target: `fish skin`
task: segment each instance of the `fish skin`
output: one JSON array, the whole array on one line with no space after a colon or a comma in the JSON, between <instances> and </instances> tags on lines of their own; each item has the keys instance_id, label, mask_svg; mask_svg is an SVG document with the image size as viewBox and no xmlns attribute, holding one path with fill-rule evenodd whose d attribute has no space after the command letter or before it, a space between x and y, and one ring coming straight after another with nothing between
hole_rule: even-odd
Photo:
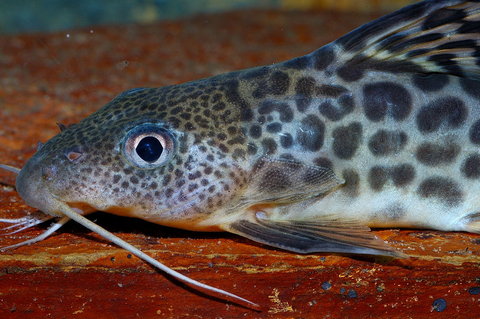
<instances>
[{"instance_id":1,"label":"fish skin","mask_svg":"<svg viewBox=\"0 0 480 319\"><path fill-rule=\"evenodd\" d=\"M480 190L480 112L476 105L480 97L478 58L480 23L474 20L480 11L480 4L475 1L423 1L376 20L307 55L284 62L162 88L143 88L126 91L99 110L77 124L67 127L44 145L27 163L17 178L17 191L28 204L54 216L60 214L51 203L54 198L86 213L97 210L139 218L158 224L200 231L229 231L270 245L297 252L323 251L377 254L394 254L389 247L369 233L369 227L412 227L456 231L480 232L477 194ZM142 163L131 146L143 134L162 139L163 151L158 163Z\"/></svg>"}]
</instances>

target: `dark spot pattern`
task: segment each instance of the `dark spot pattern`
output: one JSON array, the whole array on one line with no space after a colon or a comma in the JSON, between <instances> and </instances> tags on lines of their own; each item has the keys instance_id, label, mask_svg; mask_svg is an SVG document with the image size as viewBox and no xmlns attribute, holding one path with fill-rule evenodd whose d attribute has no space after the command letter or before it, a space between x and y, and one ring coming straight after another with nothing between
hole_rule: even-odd
<instances>
[{"instance_id":1,"label":"dark spot pattern","mask_svg":"<svg viewBox=\"0 0 480 319\"><path fill-rule=\"evenodd\" d=\"M307 56L299 56L301 57L297 57L283 63L283 64L285 67L299 70L304 69L308 67L310 63L310 58Z\"/></svg>"},{"instance_id":2,"label":"dark spot pattern","mask_svg":"<svg viewBox=\"0 0 480 319\"><path fill-rule=\"evenodd\" d=\"M290 84L290 80L289 76L285 73L281 71L276 71L274 72L273 72L270 78L270 92L274 95L280 95L285 94L288 89Z\"/></svg>"},{"instance_id":3,"label":"dark spot pattern","mask_svg":"<svg viewBox=\"0 0 480 319\"><path fill-rule=\"evenodd\" d=\"M384 186L387 182L389 177L389 171L386 167L376 166L375 166L370 169L368 177L368 181L370 186L372 190L377 191L381 191Z\"/></svg>"},{"instance_id":4,"label":"dark spot pattern","mask_svg":"<svg viewBox=\"0 0 480 319\"><path fill-rule=\"evenodd\" d=\"M381 216L384 218L386 217L391 220L398 220L402 218L406 215L406 211L402 204L397 202L396 202L389 205L384 209L376 214Z\"/></svg>"},{"instance_id":5,"label":"dark spot pattern","mask_svg":"<svg viewBox=\"0 0 480 319\"><path fill-rule=\"evenodd\" d=\"M336 98L345 93L349 91L345 88L345 87L337 85L331 85L323 84L317 87L316 86L315 95L318 96L323 96Z\"/></svg>"},{"instance_id":6,"label":"dark spot pattern","mask_svg":"<svg viewBox=\"0 0 480 319\"><path fill-rule=\"evenodd\" d=\"M297 161L295 157L292 154L288 153L284 153L279 156L280 158L281 159L289 161L293 161L293 162Z\"/></svg>"},{"instance_id":7,"label":"dark spot pattern","mask_svg":"<svg viewBox=\"0 0 480 319\"><path fill-rule=\"evenodd\" d=\"M413 166L409 164L399 164L399 165L390 167L384 166L375 166L370 169L368 177L368 181L370 186L372 190L377 191L381 191L390 179L395 187L403 187L409 184L414 180L415 176L415 170Z\"/></svg>"},{"instance_id":8,"label":"dark spot pattern","mask_svg":"<svg viewBox=\"0 0 480 319\"><path fill-rule=\"evenodd\" d=\"M360 181L360 177L356 171L352 169L347 169L342 172L342 176L345 181L344 185L342 189L344 193L351 197L356 197L359 195Z\"/></svg>"},{"instance_id":9,"label":"dark spot pattern","mask_svg":"<svg viewBox=\"0 0 480 319\"><path fill-rule=\"evenodd\" d=\"M390 117L398 121L406 119L410 113L412 108L412 99L409 92L404 87L392 82L379 82L365 85L363 89L363 103L365 114L371 121L377 122L385 119L386 116Z\"/></svg>"},{"instance_id":10,"label":"dark spot pattern","mask_svg":"<svg viewBox=\"0 0 480 319\"><path fill-rule=\"evenodd\" d=\"M480 178L480 154L475 153L468 156L465 160L462 165L461 170L464 176L471 179L476 179Z\"/></svg>"},{"instance_id":11,"label":"dark spot pattern","mask_svg":"<svg viewBox=\"0 0 480 319\"><path fill-rule=\"evenodd\" d=\"M311 102L315 87L315 82L314 78L310 77L303 77L298 80L295 89L296 96L295 100L297 107L298 112L305 112L309 106Z\"/></svg>"},{"instance_id":12,"label":"dark spot pattern","mask_svg":"<svg viewBox=\"0 0 480 319\"><path fill-rule=\"evenodd\" d=\"M252 82L256 82L256 87L251 94L253 98L258 99L262 99L267 96L276 95L281 95L286 93L290 84L290 80L289 75L282 71L277 70L272 72L272 73L267 80L264 76L267 74L263 74L257 79L252 78Z\"/></svg>"},{"instance_id":13,"label":"dark spot pattern","mask_svg":"<svg viewBox=\"0 0 480 319\"><path fill-rule=\"evenodd\" d=\"M299 144L306 150L311 151L316 151L320 150L323 145L324 141L324 137L325 125L316 115L310 114L303 119L300 123L299 129L297 130L296 139Z\"/></svg>"},{"instance_id":14,"label":"dark spot pattern","mask_svg":"<svg viewBox=\"0 0 480 319\"><path fill-rule=\"evenodd\" d=\"M253 115L252 108L240 94L238 89L239 83L237 80L229 80L224 85L225 93L225 97L228 102L236 106L240 112L240 120L248 122L253 119ZM227 110L224 114L223 120L227 123L229 122L229 116L226 116Z\"/></svg>"},{"instance_id":15,"label":"dark spot pattern","mask_svg":"<svg viewBox=\"0 0 480 319\"><path fill-rule=\"evenodd\" d=\"M287 133L282 133L280 137L280 143L283 148L290 148L293 144L293 138L291 134Z\"/></svg>"},{"instance_id":16,"label":"dark spot pattern","mask_svg":"<svg viewBox=\"0 0 480 319\"><path fill-rule=\"evenodd\" d=\"M413 76L413 82L416 87L425 92L435 92L440 90L444 88L449 82L449 76L442 74L431 74L426 76L424 75L419 75L417 74Z\"/></svg>"},{"instance_id":17,"label":"dark spot pattern","mask_svg":"<svg viewBox=\"0 0 480 319\"><path fill-rule=\"evenodd\" d=\"M421 183L418 189L418 194L422 197L428 199L435 199L440 202L448 206L456 206L460 204L463 200L463 196L462 192L457 184L452 180L448 178L439 176L435 176L426 179Z\"/></svg>"},{"instance_id":18,"label":"dark spot pattern","mask_svg":"<svg viewBox=\"0 0 480 319\"><path fill-rule=\"evenodd\" d=\"M452 129L460 126L464 123L468 113L468 111L463 102L459 99L455 97L444 97L436 100L421 108L416 117L417 128L423 133L431 133L439 130L442 125L446 128Z\"/></svg>"},{"instance_id":19,"label":"dark spot pattern","mask_svg":"<svg viewBox=\"0 0 480 319\"><path fill-rule=\"evenodd\" d=\"M370 139L368 145L370 150L373 155L378 156L385 156L395 154L399 152L403 149L407 142L407 134L402 131L390 131L382 129L374 134Z\"/></svg>"},{"instance_id":20,"label":"dark spot pattern","mask_svg":"<svg viewBox=\"0 0 480 319\"><path fill-rule=\"evenodd\" d=\"M262 134L262 129L260 125L254 125L250 127L249 133L250 137L254 138L255 139L259 139Z\"/></svg>"},{"instance_id":21,"label":"dark spot pattern","mask_svg":"<svg viewBox=\"0 0 480 319\"><path fill-rule=\"evenodd\" d=\"M346 126L338 127L334 130L332 134L333 138L333 149L334 153L338 158L345 159L351 159L355 154L362 140L362 125L358 122L354 122Z\"/></svg>"},{"instance_id":22,"label":"dark spot pattern","mask_svg":"<svg viewBox=\"0 0 480 319\"><path fill-rule=\"evenodd\" d=\"M247 150L248 154L253 155L255 155L257 153L258 149L257 145L253 143L249 142L247 146Z\"/></svg>"},{"instance_id":23,"label":"dark spot pattern","mask_svg":"<svg viewBox=\"0 0 480 319\"><path fill-rule=\"evenodd\" d=\"M469 136L470 140L473 144L480 145L480 120L477 120L470 128L469 132Z\"/></svg>"},{"instance_id":24,"label":"dark spot pattern","mask_svg":"<svg viewBox=\"0 0 480 319\"><path fill-rule=\"evenodd\" d=\"M274 123L268 124L266 128L267 132L272 133L277 133L281 131L282 129L282 125L280 123L276 122Z\"/></svg>"},{"instance_id":25,"label":"dark spot pattern","mask_svg":"<svg viewBox=\"0 0 480 319\"><path fill-rule=\"evenodd\" d=\"M370 70L390 73L394 74L403 73L420 73L425 72L420 65L411 62L407 60L400 61L388 60L378 60L373 58L362 56L360 53L359 55L338 68L336 72L340 78L347 82L351 82L360 80L365 75L366 71Z\"/></svg>"},{"instance_id":26,"label":"dark spot pattern","mask_svg":"<svg viewBox=\"0 0 480 319\"><path fill-rule=\"evenodd\" d=\"M451 163L455 160L460 151L460 146L456 144L452 143L448 143L444 145L429 143L423 143L417 148L416 153L416 157L418 161L425 165L430 166L436 166Z\"/></svg>"},{"instance_id":27,"label":"dark spot pattern","mask_svg":"<svg viewBox=\"0 0 480 319\"><path fill-rule=\"evenodd\" d=\"M402 164L391 168L390 173L390 175L395 186L400 187L407 185L412 182L415 176L415 170L413 166L409 164Z\"/></svg>"},{"instance_id":28,"label":"dark spot pattern","mask_svg":"<svg viewBox=\"0 0 480 319\"><path fill-rule=\"evenodd\" d=\"M332 121L338 121L344 118L348 114L349 114L353 111L355 106L353 98L350 94L346 94L339 97L336 101L332 101L326 100L328 101L322 102L319 106L319 112L328 119Z\"/></svg>"},{"instance_id":29,"label":"dark spot pattern","mask_svg":"<svg viewBox=\"0 0 480 319\"><path fill-rule=\"evenodd\" d=\"M261 67L257 67L250 69L249 69L241 74L242 78L245 79L249 80L257 78L261 78L268 74L269 70L269 68L265 66L259 66Z\"/></svg>"},{"instance_id":30,"label":"dark spot pattern","mask_svg":"<svg viewBox=\"0 0 480 319\"><path fill-rule=\"evenodd\" d=\"M331 48L327 46L319 49L314 53L314 68L320 71L324 70L333 62L335 58L335 54Z\"/></svg>"},{"instance_id":31,"label":"dark spot pattern","mask_svg":"<svg viewBox=\"0 0 480 319\"><path fill-rule=\"evenodd\" d=\"M474 79L468 78L461 78L460 81L461 86L466 93L473 97L477 99L480 99L480 81Z\"/></svg>"},{"instance_id":32,"label":"dark spot pattern","mask_svg":"<svg viewBox=\"0 0 480 319\"><path fill-rule=\"evenodd\" d=\"M262 145L264 149L265 154L275 154L277 149L277 144L274 139L270 138L267 138L262 141Z\"/></svg>"},{"instance_id":33,"label":"dark spot pattern","mask_svg":"<svg viewBox=\"0 0 480 319\"><path fill-rule=\"evenodd\" d=\"M279 116L279 120L283 123L288 123L292 121L294 116L291 107L286 103L280 103L273 101L267 100L262 103L258 109L258 113L261 115L268 115L274 112L278 112Z\"/></svg>"}]
</instances>

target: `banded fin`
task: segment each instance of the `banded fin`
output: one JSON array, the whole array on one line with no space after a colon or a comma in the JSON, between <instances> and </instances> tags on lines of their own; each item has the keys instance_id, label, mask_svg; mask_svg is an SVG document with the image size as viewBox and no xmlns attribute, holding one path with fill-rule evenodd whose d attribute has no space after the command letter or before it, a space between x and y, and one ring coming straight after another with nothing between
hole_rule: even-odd
<instances>
[{"instance_id":1,"label":"banded fin","mask_svg":"<svg viewBox=\"0 0 480 319\"><path fill-rule=\"evenodd\" d=\"M320 221L313 221L287 220L275 221L263 218L261 213L257 213L253 218L239 220L229 225L229 231L258 242L297 253L329 252L404 257L404 255L396 251L380 239L370 232L370 228L353 221L338 220L325 218Z\"/></svg>"},{"instance_id":2,"label":"banded fin","mask_svg":"<svg viewBox=\"0 0 480 319\"><path fill-rule=\"evenodd\" d=\"M347 81L354 81L362 78L364 70L376 70L392 72L441 73L465 77L480 79L480 2L474 1L444 0L427 0L407 7L362 26L340 38L331 44L339 50L339 65L336 71L340 77ZM332 50L330 45L313 52L319 56L327 56L325 51Z\"/></svg>"},{"instance_id":3,"label":"banded fin","mask_svg":"<svg viewBox=\"0 0 480 319\"><path fill-rule=\"evenodd\" d=\"M293 212L296 218L292 220L284 217L275 217L275 213L269 215L269 210L277 208L288 211L288 215L292 215L289 211L301 209L293 204L319 200L327 193L334 191L344 183L330 168L304 164L300 162L279 158L262 157L255 165L247 189L237 205L227 215L232 215L237 211L241 212L239 219L220 225L225 230L264 244L299 253L327 252L396 256L402 256L370 232L370 228L354 221L336 219L333 215L318 217L318 220L303 220L301 211Z\"/></svg>"}]
</instances>

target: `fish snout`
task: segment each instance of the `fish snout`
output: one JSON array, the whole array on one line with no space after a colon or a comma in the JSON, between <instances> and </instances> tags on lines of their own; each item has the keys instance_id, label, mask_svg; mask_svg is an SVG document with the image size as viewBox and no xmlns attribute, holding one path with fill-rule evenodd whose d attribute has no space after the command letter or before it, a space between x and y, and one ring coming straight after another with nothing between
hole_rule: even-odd
<instances>
[{"instance_id":1,"label":"fish snout","mask_svg":"<svg viewBox=\"0 0 480 319\"><path fill-rule=\"evenodd\" d=\"M51 165L49 166L47 166L40 168L41 174L41 178L48 181L53 180L56 178L57 172L58 171L56 167L57 166Z\"/></svg>"},{"instance_id":2,"label":"fish snout","mask_svg":"<svg viewBox=\"0 0 480 319\"><path fill-rule=\"evenodd\" d=\"M38 209L45 213L54 216L58 216L59 214L57 210L58 202L53 196L45 182L48 181L54 180L58 170L52 165L42 166L42 163L37 160L35 156L29 160L19 173L16 179L16 188L18 193L27 205Z\"/></svg>"}]
</instances>

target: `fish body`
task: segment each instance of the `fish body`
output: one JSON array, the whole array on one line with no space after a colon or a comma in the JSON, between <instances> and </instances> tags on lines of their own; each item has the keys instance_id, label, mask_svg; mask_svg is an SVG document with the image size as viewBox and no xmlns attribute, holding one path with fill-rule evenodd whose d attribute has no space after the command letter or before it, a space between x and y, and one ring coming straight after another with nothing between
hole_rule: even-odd
<instances>
[{"instance_id":1,"label":"fish body","mask_svg":"<svg viewBox=\"0 0 480 319\"><path fill-rule=\"evenodd\" d=\"M325 251L374 254L394 254L393 250L369 232L369 227L410 227L457 231L480 232L479 194L480 190L480 102L479 62L480 2L442 0L421 2L374 21L307 55L278 64L229 73L187 83L160 88L142 88L126 91L82 121L68 127L41 147L22 169L17 179L17 190L27 203L53 216L62 216L59 204L65 204L83 215L96 210L143 219L150 222L191 230L232 232L263 243L297 252Z\"/></svg>"}]
</instances>

